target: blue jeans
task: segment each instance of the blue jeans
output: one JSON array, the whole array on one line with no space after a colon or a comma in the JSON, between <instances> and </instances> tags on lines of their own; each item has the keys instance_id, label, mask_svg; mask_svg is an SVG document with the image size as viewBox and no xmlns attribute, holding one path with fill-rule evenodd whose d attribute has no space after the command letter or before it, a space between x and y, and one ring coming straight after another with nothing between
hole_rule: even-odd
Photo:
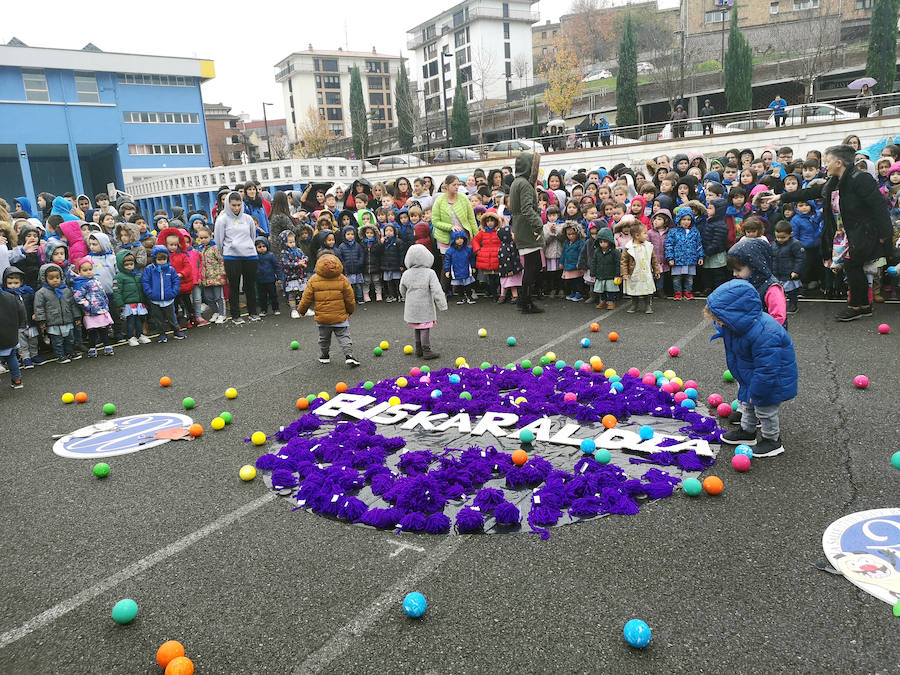
<instances>
[{"instance_id":1,"label":"blue jeans","mask_svg":"<svg viewBox=\"0 0 900 675\"><path fill-rule=\"evenodd\" d=\"M9 370L11 381L19 380L21 376L19 365L18 357L15 349L13 349L10 355L5 357L0 357L4 359Z\"/></svg>"},{"instance_id":2,"label":"blue jeans","mask_svg":"<svg viewBox=\"0 0 900 675\"><path fill-rule=\"evenodd\" d=\"M142 321L143 317L138 315L131 315L126 318L126 333L125 337L128 338L134 337L136 338L142 336Z\"/></svg>"},{"instance_id":3,"label":"blue jeans","mask_svg":"<svg viewBox=\"0 0 900 675\"><path fill-rule=\"evenodd\" d=\"M684 274L679 275L672 275L674 293L687 292L692 292L694 275Z\"/></svg>"},{"instance_id":4,"label":"blue jeans","mask_svg":"<svg viewBox=\"0 0 900 675\"><path fill-rule=\"evenodd\" d=\"M72 356L74 353L74 330L71 330L67 336L49 334L50 340L53 351L56 356L61 359L65 356Z\"/></svg>"}]
</instances>

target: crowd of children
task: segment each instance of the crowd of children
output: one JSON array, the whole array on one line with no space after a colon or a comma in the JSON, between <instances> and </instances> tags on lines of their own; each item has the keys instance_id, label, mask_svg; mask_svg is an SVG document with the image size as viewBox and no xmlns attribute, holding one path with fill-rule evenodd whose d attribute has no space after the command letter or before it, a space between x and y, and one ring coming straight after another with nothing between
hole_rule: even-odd
<instances>
[{"instance_id":1,"label":"crowd of children","mask_svg":"<svg viewBox=\"0 0 900 675\"><path fill-rule=\"evenodd\" d=\"M446 250L436 242L430 215L440 189L429 176L373 184L362 178L348 186L268 193L257 183L221 188L211 213L178 209L144 215L124 196L112 204L107 194L88 196L40 194L34 207L26 197L15 198L13 209L0 199L0 266L6 313L1 320L18 325L13 343L0 345L0 359L9 362L11 374L43 363L51 354L60 362L112 353L118 341L131 346L184 337L186 328L227 321L226 300L234 323L241 323L237 294L230 287L229 256L220 243L229 222L251 218L255 248L253 289L243 283L251 321L286 307L292 318L315 314L325 361L332 333L337 337L349 365L353 365L347 320L358 303L407 301L410 288L422 289L426 278L419 272L413 285L404 281L404 273L429 267L446 298L456 294L458 304L471 304L480 295L501 304L518 298L524 267L511 228L508 192L514 177L509 166L487 172L476 168L460 188L473 207L478 231L453 228ZM841 271L848 244L841 225L824 241L821 199L775 205L769 197L807 187L823 179L821 152L811 151L801 160L787 147L757 153L734 148L713 159L696 152L657 157L638 168L552 170L536 184L543 223L542 267L535 294L591 303L598 309L615 309L623 295L631 301L626 311L652 313L654 297L685 301L711 292L732 276L748 279L759 292L765 310L781 324L798 309L799 294L820 293L832 299L846 293ZM900 147L888 145L877 162L858 154L857 167L872 174L896 220L900 210ZM431 355L428 335L439 300L428 306L423 294L421 311L404 311L416 332L418 351ZM882 257L869 268L874 302L897 296Z\"/></svg>"}]
</instances>

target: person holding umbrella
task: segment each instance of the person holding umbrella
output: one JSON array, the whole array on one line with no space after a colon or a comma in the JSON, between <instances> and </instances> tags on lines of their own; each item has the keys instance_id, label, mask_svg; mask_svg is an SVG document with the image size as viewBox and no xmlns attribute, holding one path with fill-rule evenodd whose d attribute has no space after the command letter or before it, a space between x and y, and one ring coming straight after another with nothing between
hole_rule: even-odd
<instances>
[{"instance_id":1,"label":"person holding umbrella","mask_svg":"<svg viewBox=\"0 0 900 675\"><path fill-rule=\"evenodd\" d=\"M870 88L877 82L872 78L860 78L849 84L848 88L853 89L860 89L855 99L856 108L860 118L867 118L869 111L874 103L874 98Z\"/></svg>"}]
</instances>

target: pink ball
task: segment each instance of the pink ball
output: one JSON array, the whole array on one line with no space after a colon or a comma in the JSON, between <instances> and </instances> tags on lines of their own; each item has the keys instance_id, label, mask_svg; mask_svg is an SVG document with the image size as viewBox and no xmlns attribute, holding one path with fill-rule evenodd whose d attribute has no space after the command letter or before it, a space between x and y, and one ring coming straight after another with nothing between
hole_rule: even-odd
<instances>
[{"instance_id":1,"label":"pink ball","mask_svg":"<svg viewBox=\"0 0 900 675\"><path fill-rule=\"evenodd\" d=\"M683 387L684 385L684 389L692 388L699 391L699 386L697 382L693 380L689 380L685 382L684 381Z\"/></svg>"},{"instance_id":2,"label":"pink ball","mask_svg":"<svg viewBox=\"0 0 900 675\"><path fill-rule=\"evenodd\" d=\"M678 357L680 353L680 349L676 346L672 345L668 350L668 354L672 357Z\"/></svg>"},{"instance_id":3,"label":"pink ball","mask_svg":"<svg viewBox=\"0 0 900 675\"><path fill-rule=\"evenodd\" d=\"M635 377L640 377L641 375L640 370L637 368L632 368L628 369L627 374L632 376Z\"/></svg>"},{"instance_id":4,"label":"pink ball","mask_svg":"<svg viewBox=\"0 0 900 675\"><path fill-rule=\"evenodd\" d=\"M410 375L414 377L418 377L422 374L421 369L418 367L412 367L410 371Z\"/></svg>"},{"instance_id":5,"label":"pink ball","mask_svg":"<svg viewBox=\"0 0 900 675\"><path fill-rule=\"evenodd\" d=\"M687 398L687 395L683 392L680 391L674 394L674 399L676 403L680 403Z\"/></svg>"},{"instance_id":6,"label":"pink ball","mask_svg":"<svg viewBox=\"0 0 900 675\"><path fill-rule=\"evenodd\" d=\"M733 456L731 462L732 466L736 471L740 472L744 472L748 470L751 466L751 462L750 458L745 455L741 454L737 454Z\"/></svg>"},{"instance_id":7,"label":"pink ball","mask_svg":"<svg viewBox=\"0 0 900 675\"><path fill-rule=\"evenodd\" d=\"M710 407L716 408L724 401L721 395L714 393L709 396L707 400Z\"/></svg>"},{"instance_id":8,"label":"pink ball","mask_svg":"<svg viewBox=\"0 0 900 675\"><path fill-rule=\"evenodd\" d=\"M857 388L864 389L868 387L869 383L869 378L864 375L858 375L853 379L854 384Z\"/></svg>"},{"instance_id":9,"label":"pink ball","mask_svg":"<svg viewBox=\"0 0 900 675\"><path fill-rule=\"evenodd\" d=\"M673 380L674 381L670 381L670 388L672 393L679 392L681 389L681 385L678 384L678 382Z\"/></svg>"},{"instance_id":10,"label":"pink ball","mask_svg":"<svg viewBox=\"0 0 900 675\"><path fill-rule=\"evenodd\" d=\"M588 363L584 363L579 369L583 372L588 372L588 373L592 372L592 368L590 364Z\"/></svg>"},{"instance_id":11,"label":"pink ball","mask_svg":"<svg viewBox=\"0 0 900 675\"><path fill-rule=\"evenodd\" d=\"M664 392L669 393L674 393L672 386L675 383L669 382L662 384L661 388Z\"/></svg>"},{"instance_id":12,"label":"pink ball","mask_svg":"<svg viewBox=\"0 0 900 675\"><path fill-rule=\"evenodd\" d=\"M889 325L885 323L883 323L878 326L878 332L881 334L889 334L891 329Z\"/></svg>"},{"instance_id":13,"label":"pink ball","mask_svg":"<svg viewBox=\"0 0 900 675\"><path fill-rule=\"evenodd\" d=\"M426 374L427 375L424 375L419 378L419 382L425 384L430 384L431 380L430 376Z\"/></svg>"},{"instance_id":14,"label":"pink ball","mask_svg":"<svg viewBox=\"0 0 900 675\"><path fill-rule=\"evenodd\" d=\"M577 395L573 392L567 392L564 396L564 401L568 402L572 402L577 401Z\"/></svg>"},{"instance_id":15,"label":"pink ball","mask_svg":"<svg viewBox=\"0 0 900 675\"><path fill-rule=\"evenodd\" d=\"M720 417L724 418L728 417L732 414L733 410L729 403L724 402L719 404L717 408L717 413Z\"/></svg>"},{"instance_id":16,"label":"pink ball","mask_svg":"<svg viewBox=\"0 0 900 675\"><path fill-rule=\"evenodd\" d=\"M656 378L653 373L648 373L643 376L642 380L643 384L648 385L656 385Z\"/></svg>"}]
</instances>

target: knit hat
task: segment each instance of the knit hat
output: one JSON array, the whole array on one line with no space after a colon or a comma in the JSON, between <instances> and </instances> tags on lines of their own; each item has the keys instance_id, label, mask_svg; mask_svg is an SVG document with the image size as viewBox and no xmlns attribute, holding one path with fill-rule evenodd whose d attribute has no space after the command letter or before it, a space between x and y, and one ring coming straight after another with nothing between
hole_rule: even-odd
<instances>
[{"instance_id":1,"label":"knit hat","mask_svg":"<svg viewBox=\"0 0 900 675\"><path fill-rule=\"evenodd\" d=\"M193 225L194 222L198 220L205 222L205 217L200 214L194 214L190 216L189 221L189 225Z\"/></svg>"},{"instance_id":2,"label":"knit hat","mask_svg":"<svg viewBox=\"0 0 900 675\"><path fill-rule=\"evenodd\" d=\"M162 214L158 214L154 215L153 220L154 224L158 224L161 220L165 220L168 221L169 219L167 214L163 213Z\"/></svg>"},{"instance_id":3,"label":"knit hat","mask_svg":"<svg viewBox=\"0 0 900 675\"><path fill-rule=\"evenodd\" d=\"M676 211L676 215L675 220L676 224L680 223L681 219L686 216L690 218L692 223L694 222L695 218L693 210L687 206L680 206Z\"/></svg>"}]
</instances>

